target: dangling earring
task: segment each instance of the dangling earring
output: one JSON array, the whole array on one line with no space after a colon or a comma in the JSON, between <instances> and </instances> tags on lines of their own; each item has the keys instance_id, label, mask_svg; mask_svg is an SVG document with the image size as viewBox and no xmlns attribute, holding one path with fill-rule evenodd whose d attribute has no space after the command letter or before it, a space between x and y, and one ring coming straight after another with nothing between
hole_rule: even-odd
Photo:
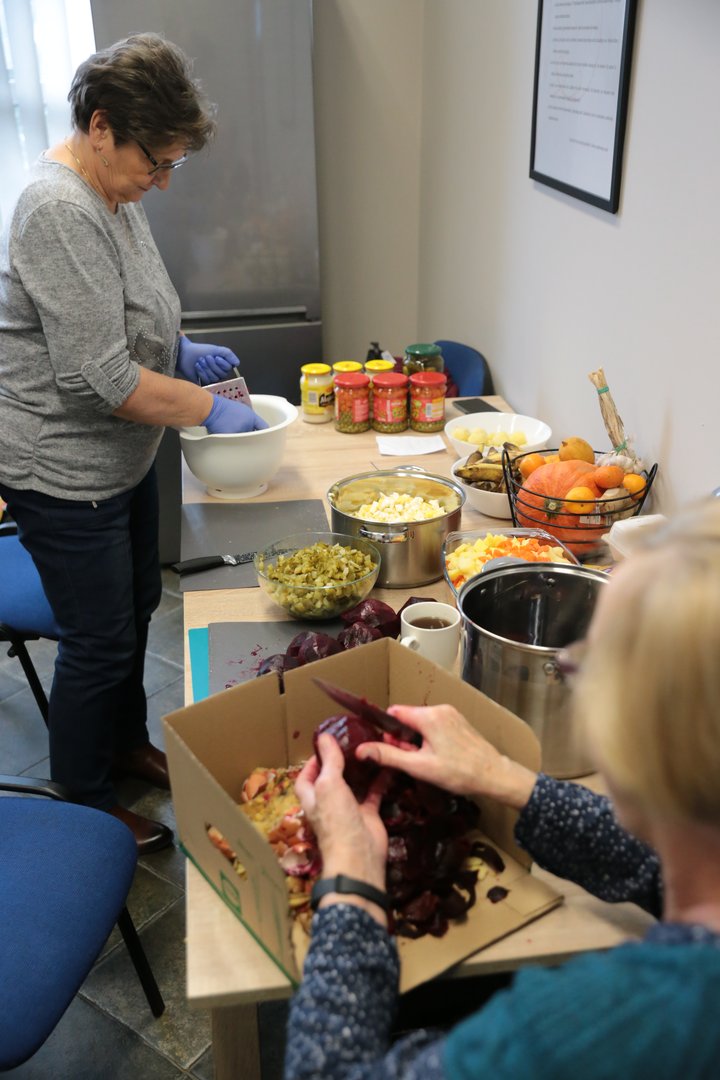
<instances>
[{"instance_id":1,"label":"dangling earring","mask_svg":"<svg viewBox=\"0 0 720 1080\"><path fill-rule=\"evenodd\" d=\"M101 153L101 149L99 148L98 148L96 153L100 154L101 160L103 164L105 167L109 167L109 162L105 156Z\"/></svg>"}]
</instances>

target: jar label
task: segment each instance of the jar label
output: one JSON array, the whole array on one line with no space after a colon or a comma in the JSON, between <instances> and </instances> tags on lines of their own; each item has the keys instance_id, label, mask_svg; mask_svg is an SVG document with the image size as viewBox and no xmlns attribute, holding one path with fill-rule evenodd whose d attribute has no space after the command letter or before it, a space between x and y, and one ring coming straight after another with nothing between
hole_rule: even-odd
<instances>
[{"instance_id":1,"label":"jar label","mask_svg":"<svg viewBox=\"0 0 720 1080\"><path fill-rule=\"evenodd\" d=\"M407 408L405 396L393 399L388 397L382 397L376 393L373 405L375 418L380 421L387 423L400 422L406 419L407 413Z\"/></svg>"},{"instance_id":2,"label":"jar label","mask_svg":"<svg viewBox=\"0 0 720 1080\"><path fill-rule=\"evenodd\" d=\"M439 422L444 419L445 403L444 396L434 398L421 398L413 397L411 401L411 417L413 421L426 422Z\"/></svg>"}]
</instances>

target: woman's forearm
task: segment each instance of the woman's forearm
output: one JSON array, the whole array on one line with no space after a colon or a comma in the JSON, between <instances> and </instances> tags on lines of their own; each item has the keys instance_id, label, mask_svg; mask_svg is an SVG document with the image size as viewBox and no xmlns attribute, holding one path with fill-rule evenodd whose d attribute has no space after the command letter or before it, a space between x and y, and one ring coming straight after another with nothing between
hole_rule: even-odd
<instances>
[{"instance_id":1,"label":"woman's forearm","mask_svg":"<svg viewBox=\"0 0 720 1080\"><path fill-rule=\"evenodd\" d=\"M126 400L112 415L141 424L177 427L175 428L203 425L213 405L213 396L206 390L183 379L169 377L140 367L140 379L135 389Z\"/></svg>"}]
</instances>

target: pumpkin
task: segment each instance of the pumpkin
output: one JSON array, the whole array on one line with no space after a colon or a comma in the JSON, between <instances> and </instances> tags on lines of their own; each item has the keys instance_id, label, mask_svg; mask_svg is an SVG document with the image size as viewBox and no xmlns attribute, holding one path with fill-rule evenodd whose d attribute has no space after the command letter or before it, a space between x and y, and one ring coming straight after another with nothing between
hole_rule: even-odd
<instances>
[{"instance_id":1,"label":"pumpkin","mask_svg":"<svg viewBox=\"0 0 720 1080\"><path fill-rule=\"evenodd\" d=\"M568 460L549 463L536 468L523 483L516 496L516 514L519 525L529 528L540 528L552 534L575 554L584 554L596 546L605 530L605 526L590 526L578 527L578 516L568 512L564 502L565 495L575 487L589 487L599 498L602 492L593 483L591 475L595 470L595 465L579 460Z\"/></svg>"}]
</instances>

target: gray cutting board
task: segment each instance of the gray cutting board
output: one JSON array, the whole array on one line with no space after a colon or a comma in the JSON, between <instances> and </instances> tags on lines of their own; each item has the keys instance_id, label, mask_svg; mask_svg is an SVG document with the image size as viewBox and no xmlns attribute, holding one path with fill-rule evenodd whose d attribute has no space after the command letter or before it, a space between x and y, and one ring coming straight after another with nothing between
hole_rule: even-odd
<instances>
[{"instance_id":1,"label":"gray cutting board","mask_svg":"<svg viewBox=\"0 0 720 1080\"><path fill-rule=\"evenodd\" d=\"M235 554L262 549L290 534L311 531L328 531L329 527L323 500L292 500L241 505L236 503L220 504L199 503L182 506L181 543L181 560L209 555ZM189 591L257 587L257 576L252 563L235 567L227 566L185 575L179 580L181 592Z\"/></svg>"},{"instance_id":2,"label":"gray cutting board","mask_svg":"<svg viewBox=\"0 0 720 1080\"><path fill-rule=\"evenodd\" d=\"M209 676L209 693L213 694L229 687L256 677L261 662L271 655L285 651L293 638L302 631L313 631L327 633L335 638L346 624L339 620L310 622L297 620L280 622L240 622L211 623L208 628Z\"/></svg>"}]
</instances>

